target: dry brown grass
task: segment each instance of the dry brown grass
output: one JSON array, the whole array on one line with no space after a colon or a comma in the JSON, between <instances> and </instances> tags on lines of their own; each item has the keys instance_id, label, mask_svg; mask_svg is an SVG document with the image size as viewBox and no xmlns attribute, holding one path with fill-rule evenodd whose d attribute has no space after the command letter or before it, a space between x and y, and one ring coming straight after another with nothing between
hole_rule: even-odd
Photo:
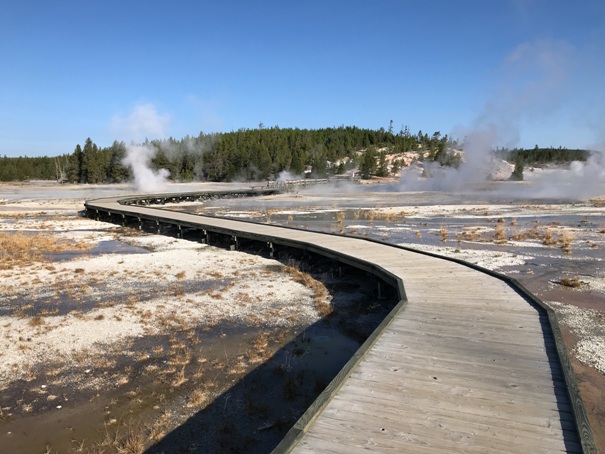
<instances>
[{"instance_id":1,"label":"dry brown grass","mask_svg":"<svg viewBox=\"0 0 605 454\"><path fill-rule=\"evenodd\" d=\"M566 231L562 233L561 232L559 239L559 240L561 244L561 249L566 253L570 253L572 249L572 245L574 237L574 233L570 231Z\"/></svg>"},{"instance_id":2,"label":"dry brown grass","mask_svg":"<svg viewBox=\"0 0 605 454\"><path fill-rule=\"evenodd\" d=\"M92 452L99 453L114 452L120 454L142 454L146 447L146 439L141 431L136 431L129 426L123 434L120 430L112 431L106 425L106 434L104 439L94 447Z\"/></svg>"},{"instance_id":3,"label":"dry brown grass","mask_svg":"<svg viewBox=\"0 0 605 454\"><path fill-rule=\"evenodd\" d=\"M445 226L441 226L439 233L441 238L442 243L443 242L447 241L448 237L448 232Z\"/></svg>"},{"instance_id":4,"label":"dry brown grass","mask_svg":"<svg viewBox=\"0 0 605 454\"><path fill-rule=\"evenodd\" d=\"M126 436L126 438L118 449L118 453L131 454L142 454L145 450L145 439L142 434L138 433L131 433Z\"/></svg>"},{"instance_id":5,"label":"dry brown grass","mask_svg":"<svg viewBox=\"0 0 605 454\"><path fill-rule=\"evenodd\" d=\"M26 266L38 262L44 261L44 254L55 252L62 252L68 249L70 245L67 241L58 239L46 234L28 234L20 232L14 233L0 233L0 269L11 269L18 266Z\"/></svg>"},{"instance_id":6,"label":"dry brown grass","mask_svg":"<svg viewBox=\"0 0 605 454\"><path fill-rule=\"evenodd\" d=\"M557 239L556 239L552 229L545 229L542 236L542 243L545 245L549 246L557 244Z\"/></svg>"},{"instance_id":7,"label":"dry brown grass","mask_svg":"<svg viewBox=\"0 0 605 454\"><path fill-rule=\"evenodd\" d=\"M599 197L595 198L590 200L590 201L594 207L605 207L605 197Z\"/></svg>"},{"instance_id":8,"label":"dry brown grass","mask_svg":"<svg viewBox=\"0 0 605 454\"><path fill-rule=\"evenodd\" d=\"M196 388L191 394L188 399L186 405L189 408L194 408L198 410L204 408L210 399L210 395L207 390L203 389Z\"/></svg>"},{"instance_id":9,"label":"dry brown grass","mask_svg":"<svg viewBox=\"0 0 605 454\"><path fill-rule=\"evenodd\" d=\"M2 422L10 420L12 416L12 414L7 412L5 413L4 409L0 407L0 422Z\"/></svg>"},{"instance_id":10,"label":"dry brown grass","mask_svg":"<svg viewBox=\"0 0 605 454\"><path fill-rule=\"evenodd\" d=\"M295 266L283 266L283 268L290 276L293 280L300 283L309 288L313 291L315 308L321 316L326 316L331 315L334 311L333 307L327 302L328 292L323 284L312 277L309 273L301 271L300 269Z\"/></svg>"},{"instance_id":11,"label":"dry brown grass","mask_svg":"<svg viewBox=\"0 0 605 454\"><path fill-rule=\"evenodd\" d=\"M578 278L572 277L564 277L560 279L560 284L567 287L576 288L580 287L581 283L581 282Z\"/></svg>"},{"instance_id":12,"label":"dry brown grass","mask_svg":"<svg viewBox=\"0 0 605 454\"><path fill-rule=\"evenodd\" d=\"M471 229L466 229L456 235L456 239L459 241L483 241L483 239L479 230L479 228L473 228Z\"/></svg>"},{"instance_id":13,"label":"dry brown grass","mask_svg":"<svg viewBox=\"0 0 605 454\"><path fill-rule=\"evenodd\" d=\"M520 241L531 239L541 241L544 246L555 246L560 245L561 249L566 253L571 253L574 237L574 232L570 230L559 230L563 227L548 228L550 227L540 228L537 224L532 227L524 230L518 230L511 236L511 240Z\"/></svg>"},{"instance_id":14,"label":"dry brown grass","mask_svg":"<svg viewBox=\"0 0 605 454\"><path fill-rule=\"evenodd\" d=\"M247 352L248 360L252 363L257 363L262 362L268 359L271 355L270 349L268 351L269 342L269 338L268 333L263 332L256 337L251 343L252 349Z\"/></svg>"},{"instance_id":15,"label":"dry brown grass","mask_svg":"<svg viewBox=\"0 0 605 454\"><path fill-rule=\"evenodd\" d=\"M32 326L33 327L39 327L44 325L45 323L44 319L42 317L38 316L34 316L28 321L28 325Z\"/></svg>"},{"instance_id":16,"label":"dry brown grass","mask_svg":"<svg viewBox=\"0 0 605 454\"><path fill-rule=\"evenodd\" d=\"M494 239L497 244L502 244L506 243L507 239L506 230L503 219L499 219L496 224L494 228Z\"/></svg>"}]
</instances>

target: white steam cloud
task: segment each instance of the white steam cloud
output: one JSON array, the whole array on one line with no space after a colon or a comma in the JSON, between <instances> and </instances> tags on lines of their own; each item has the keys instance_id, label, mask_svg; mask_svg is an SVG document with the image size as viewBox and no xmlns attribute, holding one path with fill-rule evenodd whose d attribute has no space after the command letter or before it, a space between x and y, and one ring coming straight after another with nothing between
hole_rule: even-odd
<instances>
[{"instance_id":1,"label":"white steam cloud","mask_svg":"<svg viewBox=\"0 0 605 454\"><path fill-rule=\"evenodd\" d=\"M158 192L163 190L170 174L168 170L164 169L155 170L151 168L151 162L157 150L149 144L137 145L134 141L142 142L148 137L155 138L164 137L170 120L170 116L159 114L153 104L147 103L137 105L130 114L124 117L117 115L111 119L111 128L120 137L126 136L131 142L126 148L126 157L122 160L122 164L130 168L132 173L136 190L140 192Z\"/></svg>"},{"instance_id":2,"label":"white steam cloud","mask_svg":"<svg viewBox=\"0 0 605 454\"><path fill-rule=\"evenodd\" d=\"M138 145L132 144L127 147L127 152L126 156L122 161L123 165L128 166L132 172L135 186L137 191L149 193L162 191L165 188L166 182L170 174L169 170L163 169L155 170L150 167L151 161L157 150L151 146L145 145Z\"/></svg>"},{"instance_id":3,"label":"white steam cloud","mask_svg":"<svg viewBox=\"0 0 605 454\"><path fill-rule=\"evenodd\" d=\"M548 124L569 105L573 105L577 94L586 87L580 87L583 77L579 75L582 67L578 52L567 42L543 39L519 45L507 55L497 73L499 81L490 98L472 125L455 129L451 136L464 138L463 144L464 156L463 162L457 170L426 162L423 174L416 168L403 169L400 190L465 190L485 181L494 165L492 151L497 147L513 148L520 144L521 132L544 123ZM532 188L524 188L527 197L587 197L599 194L605 183L605 159L596 152L586 163L574 162L569 170L542 172L536 177L531 177ZM554 143L542 143L541 146L552 146ZM588 144L577 144L582 148ZM575 126L567 125L570 130Z\"/></svg>"},{"instance_id":4,"label":"white steam cloud","mask_svg":"<svg viewBox=\"0 0 605 454\"><path fill-rule=\"evenodd\" d=\"M305 178L304 176L296 175L288 171L284 170L279 173L279 174L276 180L278 182L284 182L303 179Z\"/></svg>"},{"instance_id":5,"label":"white steam cloud","mask_svg":"<svg viewBox=\"0 0 605 454\"><path fill-rule=\"evenodd\" d=\"M532 196L540 198L572 198L581 200L596 196L605 195L605 157L602 153L594 151L586 162L572 162L569 169L559 169L545 170L534 175L529 173L526 179L532 183Z\"/></svg>"},{"instance_id":6,"label":"white steam cloud","mask_svg":"<svg viewBox=\"0 0 605 454\"><path fill-rule=\"evenodd\" d=\"M126 141L144 142L146 138L159 138L164 137L168 128L170 121L170 116L160 114L152 103L145 103L136 105L130 114L124 116L118 115L114 115L111 120L111 130L114 135Z\"/></svg>"}]
</instances>

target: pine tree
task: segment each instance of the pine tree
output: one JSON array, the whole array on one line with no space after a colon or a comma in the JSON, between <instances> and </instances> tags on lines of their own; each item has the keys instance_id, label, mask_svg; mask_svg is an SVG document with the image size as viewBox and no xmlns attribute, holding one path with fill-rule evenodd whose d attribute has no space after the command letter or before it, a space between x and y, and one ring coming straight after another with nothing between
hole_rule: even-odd
<instances>
[{"instance_id":1,"label":"pine tree","mask_svg":"<svg viewBox=\"0 0 605 454\"><path fill-rule=\"evenodd\" d=\"M524 163L524 162L523 158L519 155L516 160L514 169L510 177L510 180L515 181L523 181Z\"/></svg>"},{"instance_id":2,"label":"pine tree","mask_svg":"<svg viewBox=\"0 0 605 454\"><path fill-rule=\"evenodd\" d=\"M375 147L368 147L364 153L361 160L360 167L361 178L366 179L370 178L376 174L377 166L376 160L377 154Z\"/></svg>"},{"instance_id":3,"label":"pine tree","mask_svg":"<svg viewBox=\"0 0 605 454\"><path fill-rule=\"evenodd\" d=\"M388 176L388 164L385 151L381 151L378 156L378 164L376 170L376 176L380 177L384 177Z\"/></svg>"},{"instance_id":4,"label":"pine tree","mask_svg":"<svg viewBox=\"0 0 605 454\"><path fill-rule=\"evenodd\" d=\"M67 180L71 183L83 183L83 153L80 145L77 144L73 153L69 158L67 169Z\"/></svg>"}]
</instances>

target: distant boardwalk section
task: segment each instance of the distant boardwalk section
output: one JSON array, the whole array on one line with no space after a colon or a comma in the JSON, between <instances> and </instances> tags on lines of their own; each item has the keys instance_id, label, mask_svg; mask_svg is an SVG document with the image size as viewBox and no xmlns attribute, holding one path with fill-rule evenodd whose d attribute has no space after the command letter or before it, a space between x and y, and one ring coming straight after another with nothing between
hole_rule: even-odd
<instances>
[{"instance_id":1,"label":"distant boardwalk section","mask_svg":"<svg viewBox=\"0 0 605 454\"><path fill-rule=\"evenodd\" d=\"M361 238L325 234L250 222L201 216L161 209L156 205L171 201L230 195L226 193L200 194L161 194L86 201L87 215L102 220L140 226L151 223L160 232L165 224L180 232L195 230L197 238L210 243L219 239L235 248L244 242L255 242L272 253L276 247L299 248L365 270L396 288L401 302L289 432L274 452L350 453L363 451L441 453L464 452L540 453L563 452L596 452L576 383L552 312L513 280L468 264ZM273 192L274 187L260 190L239 191L233 196L252 196Z\"/></svg>"}]
</instances>

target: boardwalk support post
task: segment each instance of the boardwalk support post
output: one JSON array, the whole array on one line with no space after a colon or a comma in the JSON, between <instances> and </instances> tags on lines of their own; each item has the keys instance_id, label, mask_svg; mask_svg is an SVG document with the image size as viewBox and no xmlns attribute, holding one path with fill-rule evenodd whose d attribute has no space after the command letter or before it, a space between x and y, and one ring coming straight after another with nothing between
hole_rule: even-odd
<instances>
[{"instance_id":1,"label":"boardwalk support post","mask_svg":"<svg viewBox=\"0 0 605 454\"><path fill-rule=\"evenodd\" d=\"M270 250L269 255L270 258L274 258L274 246L272 242L268 242L267 244Z\"/></svg>"},{"instance_id":2,"label":"boardwalk support post","mask_svg":"<svg viewBox=\"0 0 605 454\"><path fill-rule=\"evenodd\" d=\"M231 241L232 239L232 243L230 246L230 250L237 250L238 248L238 241L237 236L232 236Z\"/></svg>"}]
</instances>

